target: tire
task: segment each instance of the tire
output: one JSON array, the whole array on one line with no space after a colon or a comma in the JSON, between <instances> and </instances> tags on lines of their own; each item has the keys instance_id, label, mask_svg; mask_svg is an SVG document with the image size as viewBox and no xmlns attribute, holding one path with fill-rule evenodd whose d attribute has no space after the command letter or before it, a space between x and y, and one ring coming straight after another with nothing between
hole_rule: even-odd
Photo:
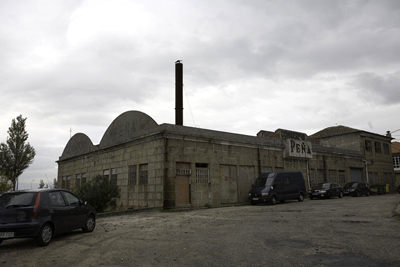
<instances>
[{"instance_id":1,"label":"tire","mask_svg":"<svg viewBox=\"0 0 400 267\"><path fill-rule=\"evenodd\" d=\"M300 192L298 199L299 202L303 202L304 198L304 195L301 193Z\"/></svg>"},{"instance_id":2,"label":"tire","mask_svg":"<svg viewBox=\"0 0 400 267\"><path fill-rule=\"evenodd\" d=\"M0 245L3 241L4 240L0 240Z\"/></svg>"},{"instance_id":3,"label":"tire","mask_svg":"<svg viewBox=\"0 0 400 267\"><path fill-rule=\"evenodd\" d=\"M277 203L277 197L275 196L273 196L270 202L272 205L276 205Z\"/></svg>"},{"instance_id":4,"label":"tire","mask_svg":"<svg viewBox=\"0 0 400 267\"><path fill-rule=\"evenodd\" d=\"M310 196L310 200L313 200L313 196Z\"/></svg>"},{"instance_id":5,"label":"tire","mask_svg":"<svg viewBox=\"0 0 400 267\"><path fill-rule=\"evenodd\" d=\"M343 193L344 192L340 191L339 196L339 198L342 198L343 197Z\"/></svg>"},{"instance_id":6,"label":"tire","mask_svg":"<svg viewBox=\"0 0 400 267\"><path fill-rule=\"evenodd\" d=\"M280 203L284 203L286 201L284 200L280 200Z\"/></svg>"},{"instance_id":7,"label":"tire","mask_svg":"<svg viewBox=\"0 0 400 267\"><path fill-rule=\"evenodd\" d=\"M356 190L353 196L358 197L360 196L360 194L358 190Z\"/></svg>"},{"instance_id":8,"label":"tire","mask_svg":"<svg viewBox=\"0 0 400 267\"><path fill-rule=\"evenodd\" d=\"M86 222L86 226L81 230L86 233L92 232L95 228L96 224L95 216L93 215L89 215L89 216Z\"/></svg>"},{"instance_id":9,"label":"tire","mask_svg":"<svg viewBox=\"0 0 400 267\"><path fill-rule=\"evenodd\" d=\"M370 194L369 190L367 190L366 195L367 196L371 195Z\"/></svg>"},{"instance_id":10,"label":"tire","mask_svg":"<svg viewBox=\"0 0 400 267\"><path fill-rule=\"evenodd\" d=\"M331 192L328 192L327 195L326 199L327 197L327 199L331 198Z\"/></svg>"},{"instance_id":11,"label":"tire","mask_svg":"<svg viewBox=\"0 0 400 267\"><path fill-rule=\"evenodd\" d=\"M252 206L253 204L253 206L257 205L257 203L252 201L253 202L250 202Z\"/></svg>"},{"instance_id":12,"label":"tire","mask_svg":"<svg viewBox=\"0 0 400 267\"><path fill-rule=\"evenodd\" d=\"M39 234L35 239L36 244L39 246L47 246L51 241L53 234L53 227L49 224L47 223L43 225L39 232Z\"/></svg>"}]
</instances>

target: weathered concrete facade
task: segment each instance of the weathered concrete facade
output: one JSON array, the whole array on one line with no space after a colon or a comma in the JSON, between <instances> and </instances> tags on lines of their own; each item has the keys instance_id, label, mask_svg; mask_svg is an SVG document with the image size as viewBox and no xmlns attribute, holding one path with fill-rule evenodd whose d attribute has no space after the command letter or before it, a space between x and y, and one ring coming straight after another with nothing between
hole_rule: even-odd
<instances>
[{"instance_id":1,"label":"weathered concrete facade","mask_svg":"<svg viewBox=\"0 0 400 267\"><path fill-rule=\"evenodd\" d=\"M168 124L159 125L146 114L136 111L130 111L120 115L109 127L99 145L94 145L85 134L76 134L71 138L58 162L58 180L62 187L74 190L83 183L100 174L116 180L122 194L117 204L122 208L163 207L198 207L207 205L218 206L230 203L239 203L246 202L250 187L260 172L273 171L302 171L308 187L320 181L332 181L342 184L349 181L365 180L365 156L354 144L350 148L334 144L328 145L326 141L309 138L306 134L280 129L274 132L261 131L255 136L250 136L202 129ZM375 160L386 169L385 158Z\"/></svg>"}]
</instances>

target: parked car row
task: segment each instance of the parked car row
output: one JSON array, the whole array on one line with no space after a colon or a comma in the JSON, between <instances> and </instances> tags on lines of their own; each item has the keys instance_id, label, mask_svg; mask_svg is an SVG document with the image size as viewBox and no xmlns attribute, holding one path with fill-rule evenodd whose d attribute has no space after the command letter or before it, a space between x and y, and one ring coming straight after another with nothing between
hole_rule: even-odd
<instances>
[{"instance_id":1,"label":"parked car row","mask_svg":"<svg viewBox=\"0 0 400 267\"><path fill-rule=\"evenodd\" d=\"M18 238L34 238L38 246L45 246L49 244L54 235L78 229L82 229L83 232L91 232L95 229L96 221L96 210L86 202L81 200L71 192L63 189L37 189L35 190L28 190L3 193L0 197L0 245L4 240Z\"/></svg>"},{"instance_id":2,"label":"parked car row","mask_svg":"<svg viewBox=\"0 0 400 267\"><path fill-rule=\"evenodd\" d=\"M269 173L261 173L256 180L249 192L249 202L253 205L260 203L270 203L274 205L279 201L283 202L290 199L296 199L301 202L306 195L305 182L301 172L271 172ZM325 182L323 183L319 183L312 188L308 193L309 199L320 198L324 198L328 199L334 197L353 196L357 197L363 195L370 196L370 189L367 184L360 182L349 182L343 187L336 183L330 182Z\"/></svg>"}]
</instances>

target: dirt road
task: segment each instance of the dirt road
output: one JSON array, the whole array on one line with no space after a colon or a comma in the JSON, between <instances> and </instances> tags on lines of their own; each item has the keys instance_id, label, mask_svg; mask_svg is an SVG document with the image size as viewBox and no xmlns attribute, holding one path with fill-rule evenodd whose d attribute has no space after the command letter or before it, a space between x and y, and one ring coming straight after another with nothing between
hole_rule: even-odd
<instances>
[{"instance_id":1,"label":"dirt road","mask_svg":"<svg viewBox=\"0 0 400 267\"><path fill-rule=\"evenodd\" d=\"M334 198L327 200L306 200L301 203L296 201L275 205L242 206L194 210L178 212L168 212L150 211L102 218L98 219L94 233L84 234L79 231L55 237L48 247L36 247L33 241L28 239L4 241L0 248L0 266L148 266L342 266L400 266L400 221L393 217L393 212L400 204L400 194L378 196Z\"/></svg>"}]
</instances>

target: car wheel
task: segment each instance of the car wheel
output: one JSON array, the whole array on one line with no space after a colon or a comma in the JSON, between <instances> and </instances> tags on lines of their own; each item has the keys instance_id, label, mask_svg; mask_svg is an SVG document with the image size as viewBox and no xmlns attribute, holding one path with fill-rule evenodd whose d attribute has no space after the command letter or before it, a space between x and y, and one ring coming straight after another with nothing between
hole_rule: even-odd
<instances>
[{"instance_id":1,"label":"car wheel","mask_svg":"<svg viewBox=\"0 0 400 267\"><path fill-rule=\"evenodd\" d=\"M278 204L277 203L277 199L276 196L273 196L271 200L271 204L274 205Z\"/></svg>"},{"instance_id":2,"label":"car wheel","mask_svg":"<svg viewBox=\"0 0 400 267\"><path fill-rule=\"evenodd\" d=\"M254 206L258 204L255 202L251 202L251 206L252 204Z\"/></svg>"},{"instance_id":3,"label":"car wheel","mask_svg":"<svg viewBox=\"0 0 400 267\"><path fill-rule=\"evenodd\" d=\"M88 232L92 232L95 228L96 223L95 222L95 216L93 215L89 215L89 216L86 222L86 225L83 229L82 227L83 232L88 233Z\"/></svg>"},{"instance_id":4,"label":"car wheel","mask_svg":"<svg viewBox=\"0 0 400 267\"><path fill-rule=\"evenodd\" d=\"M4 240L0 240L0 245L3 241Z\"/></svg>"},{"instance_id":5,"label":"car wheel","mask_svg":"<svg viewBox=\"0 0 400 267\"><path fill-rule=\"evenodd\" d=\"M371 195L370 194L369 190L367 190L366 195L367 196Z\"/></svg>"},{"instance_id":6,"label":"car wheel","mask_svg":"<svg viewBox=\"0 0 400 267\"><path fill-rule=\"evenodd\" d=\"M328 191L327 196L328 199L331 198L331 192L329 192Z\"/></svg>"},{"instance_id":7,"label":"car wheel","mask_svg":"<svg viewBox=\"0 0 400 267\"><path fill-rule=\"evenodd\" d=\"M47 223L43 225L39 232L39 234L35 239L36 244L39 246L47 246L51 241L53 234L53 229L51 225Z\"/></svg>"},{"instance_id":8,"label":"car wheel","mask_svg":"<svg viewBox=\"0 0 400 267\"><path fill-rule=\"evenodd\" d=\"M313 196L310 196L310 199L313 200Z\"/></svg>"},{"instance_id":9,"label":"car wheel","mask_svg":"<svg viewBox=\"0 0 400 267\"><path fill-rule=\"evenodd\" d=\"M356 190L353 196L358 197L360 196L360 194L358 190Z\"/></svg>"},{"instance_id":10,"label":"car wheel","mask_svg":"<svg viewBox=\"0 0 400 267\"><path fill-rule=\"evenodd\" d=\"M340 191L339 196L339 198L342 198L343 197L343 193L344 192Z\"/></svg>"},{"instance_id":11,"label":"car wheel","mask_svg":"<svg viewBox=\"0 0 400 267\"><path fill-rule=\"evenodd\" d=\"M304 198L304 195L301 193L300 192L298 199L299 202L303 202Z\"/></svg>"}]
</instances>

